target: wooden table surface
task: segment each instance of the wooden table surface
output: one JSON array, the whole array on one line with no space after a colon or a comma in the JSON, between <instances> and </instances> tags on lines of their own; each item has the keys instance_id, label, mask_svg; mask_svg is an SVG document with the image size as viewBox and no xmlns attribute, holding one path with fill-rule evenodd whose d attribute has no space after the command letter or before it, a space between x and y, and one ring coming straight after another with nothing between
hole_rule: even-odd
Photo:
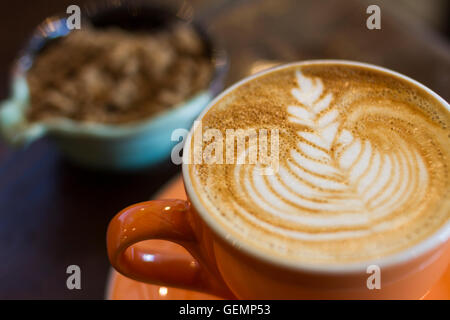
<instances>
[{"instance_id":1,"label":"wooden table surface","mask_svg":"<svg viewBox=\"0 0 450 320\"><path fill-rule=\"evenodd\" d=\"M105 246L105 233L108 221L120 209L132 203L149 199L180 168L167 161L156 168L133 174L111 174L92 172L72 165L63 159L50 141L43 139L23 150L12 150L0 142L0 299L44 299L48 298L67 299L75 298L92 299L103 299L108 267ZM304 1L285 0L213 1L194 0L194 17L204 23L223 44L229 53L231 65L227 80L229 84L256 70L275 63L316 58L333 58L364 61L390 68L415 78L449 100L450 53L448 40L407 17L384 6L387 1L338 1L334 0ZM8 70L19 49L35 26L47 16L64 11L69 4L81 4L88 1L60 0L34 1L17 0L0 2L0 37L2 44L0 51L0 98L4 99L8 93ZM365 27L365 8L373 2L382 8L382 30L370 31ZM66 267L72 264L80 265L82 273L82 290L67 290L66 285Z\"/></svg>"}]
</instances>

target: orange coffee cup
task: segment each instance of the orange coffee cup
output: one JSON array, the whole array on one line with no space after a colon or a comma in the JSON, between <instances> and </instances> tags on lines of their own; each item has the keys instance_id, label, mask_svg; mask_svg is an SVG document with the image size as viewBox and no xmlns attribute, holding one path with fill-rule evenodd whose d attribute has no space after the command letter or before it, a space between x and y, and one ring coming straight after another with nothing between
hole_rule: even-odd
<instances>
[{"instance_id":1,"label":"orange coffee cup","mask_svg":"<svg viewBox=\"0 0 450 320\"><path fill-rule=\"evenodd\" d=\"M229 236L224 229L214 220L200 201L192 184L187 164L183 164L183 179L188 200L158 200L139 203L124 209L115 216L110 223L107 233L107 246L109 258L115 269L126 276L136 280L157 284L201 291L227 298L252 299L418 299L423 297L449 266L450 256L450 221L432 235L419 243L401 252L372 261L340 265L323 266L319 265L306 265L273 257ZM195 259L197 263L189 263L146 252L134 245L141 241L156 239L171 241L184 247ZM353 62L330 61L307 61L303 64L329 62L363 66L381 71L401 78L421 88L440 101L450 111L449 104L429 89L407 77L386 69L370 65ZM369 289L368 284L373 264L380 268L381 288ZM253 75L232 86L214 100L199 117L200 120L208 109L227 93L258 75ZM190 150L191 134L186 141L185 150ZM184 157L189 156L186 151Z\"/></svg>"}]
</instances>

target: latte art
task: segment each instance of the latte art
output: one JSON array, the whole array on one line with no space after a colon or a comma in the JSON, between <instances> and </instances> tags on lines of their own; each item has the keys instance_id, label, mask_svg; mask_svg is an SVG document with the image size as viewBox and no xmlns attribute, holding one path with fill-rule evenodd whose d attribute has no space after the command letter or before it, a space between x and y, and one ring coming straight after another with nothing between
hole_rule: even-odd
<instances>
[{"instance_id":1,"label":"latte art","mask_svg":"<svg viewBox=\"0 0 450 320\"><path fill-rule=\"evenodd\" d=\"M323 95L323 83L318 79L314 82L297 71L298 88L292 89L292 94L300 104L286 107L289 114L288 121L299 124L306 128L298 131L299 140L297 147L290 151L290 158L280 169L278 174L264 178L251 168L240 166L235 167L235 182L237 194L245 194L259 209L279 218L282 222L302 225L308 231L322 231L313 233L297 230L290 234L295 238L309 240L333 239L358 237L371 232L366 226L380 230L397 227L394 222L384 226L382 217L389 215L406 203L413 195L420 200L425 196L428 175L422 158L413 147L400 148L394 152L383 153L368 140L356 138L346 129L340 130L339 112L330 105L332 94ZM393 134L391 138L398 139L399 147L407 144L402 138ZM263 227L265 222L254 220L255 224ZM246 215L246 211L240 208L240 213ZM241 188L239 181L244 182ZM414 172L408 168L415 168Z\"/></svg>"},{"instance_id":2,"label":"latte art","mask_svg":"<svg viewBox=\"0 0 450 320\"><path fill-rule=\"evenodd\" d=\"M271 254L305 262L324 263L340 263L367 260L391 254L417 243L442 226L450 218L449 193L449 112L426 92L399 78L362 67L327 64L312 65L290 67L270 72L240 86L217 102L203 118L203 126L225 130L229 128L278 128L280 132L280 156L278 171L271 175L261 175L258 165L243 164L223 165L190 165L190 174L200 199L218 222L234 237Z\"/></svg>"}]
</instances>

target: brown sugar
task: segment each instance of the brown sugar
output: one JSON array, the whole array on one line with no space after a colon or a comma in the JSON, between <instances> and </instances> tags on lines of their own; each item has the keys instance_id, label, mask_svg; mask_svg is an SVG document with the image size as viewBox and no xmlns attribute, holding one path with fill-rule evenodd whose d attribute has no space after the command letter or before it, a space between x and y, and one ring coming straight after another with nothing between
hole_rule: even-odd
<instances>
[{"instance_id":1,"label":"brown sugar","mask_svg":"<svg viewBox=\"0 0 450 320\"><path fill-rule=\"evenodd\" d=\"M61 117L69 118L79 121L110 123L123 123L137 121L173 107L186 100L208 86L212 75L212 66L205 44L192 26L184 23L179 23L158 32L147 33L131 32L114 28L99 30L87 27L74 32L48 45L37 57L27 76L30 91L31 105L27 115L30 121L38 121L50 118Z\"/></svg>"}]
</instances>

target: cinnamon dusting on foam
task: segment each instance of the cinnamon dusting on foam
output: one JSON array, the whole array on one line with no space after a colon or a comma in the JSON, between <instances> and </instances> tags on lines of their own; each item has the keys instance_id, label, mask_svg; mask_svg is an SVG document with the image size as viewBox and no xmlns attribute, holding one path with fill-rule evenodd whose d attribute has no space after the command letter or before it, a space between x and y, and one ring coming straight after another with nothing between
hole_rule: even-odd
<instances>
[{"instance_id":1,"label":"cinnamon dusting on foam","mask_svg":"<svg viewBox=\"0 0 450 320\"><path fill-rule=\"evenodd\" d=\"M302 262L319 263L343 263L367 260L391 254L411 246L427 237L450 219L450 191L449 173L450 145L450 113L434 98L421 89L395 76L361 67L332 64L293 66L260 76L240 86L221 99L203 118L201 127L219 129L225 134L225 129L280 129L280 169L275 175L265 176L255 174L254 165L212 164L189 165L189 173L203 203L217 221L235 237L270 254Z\"/></svg>"}]
</instances>

